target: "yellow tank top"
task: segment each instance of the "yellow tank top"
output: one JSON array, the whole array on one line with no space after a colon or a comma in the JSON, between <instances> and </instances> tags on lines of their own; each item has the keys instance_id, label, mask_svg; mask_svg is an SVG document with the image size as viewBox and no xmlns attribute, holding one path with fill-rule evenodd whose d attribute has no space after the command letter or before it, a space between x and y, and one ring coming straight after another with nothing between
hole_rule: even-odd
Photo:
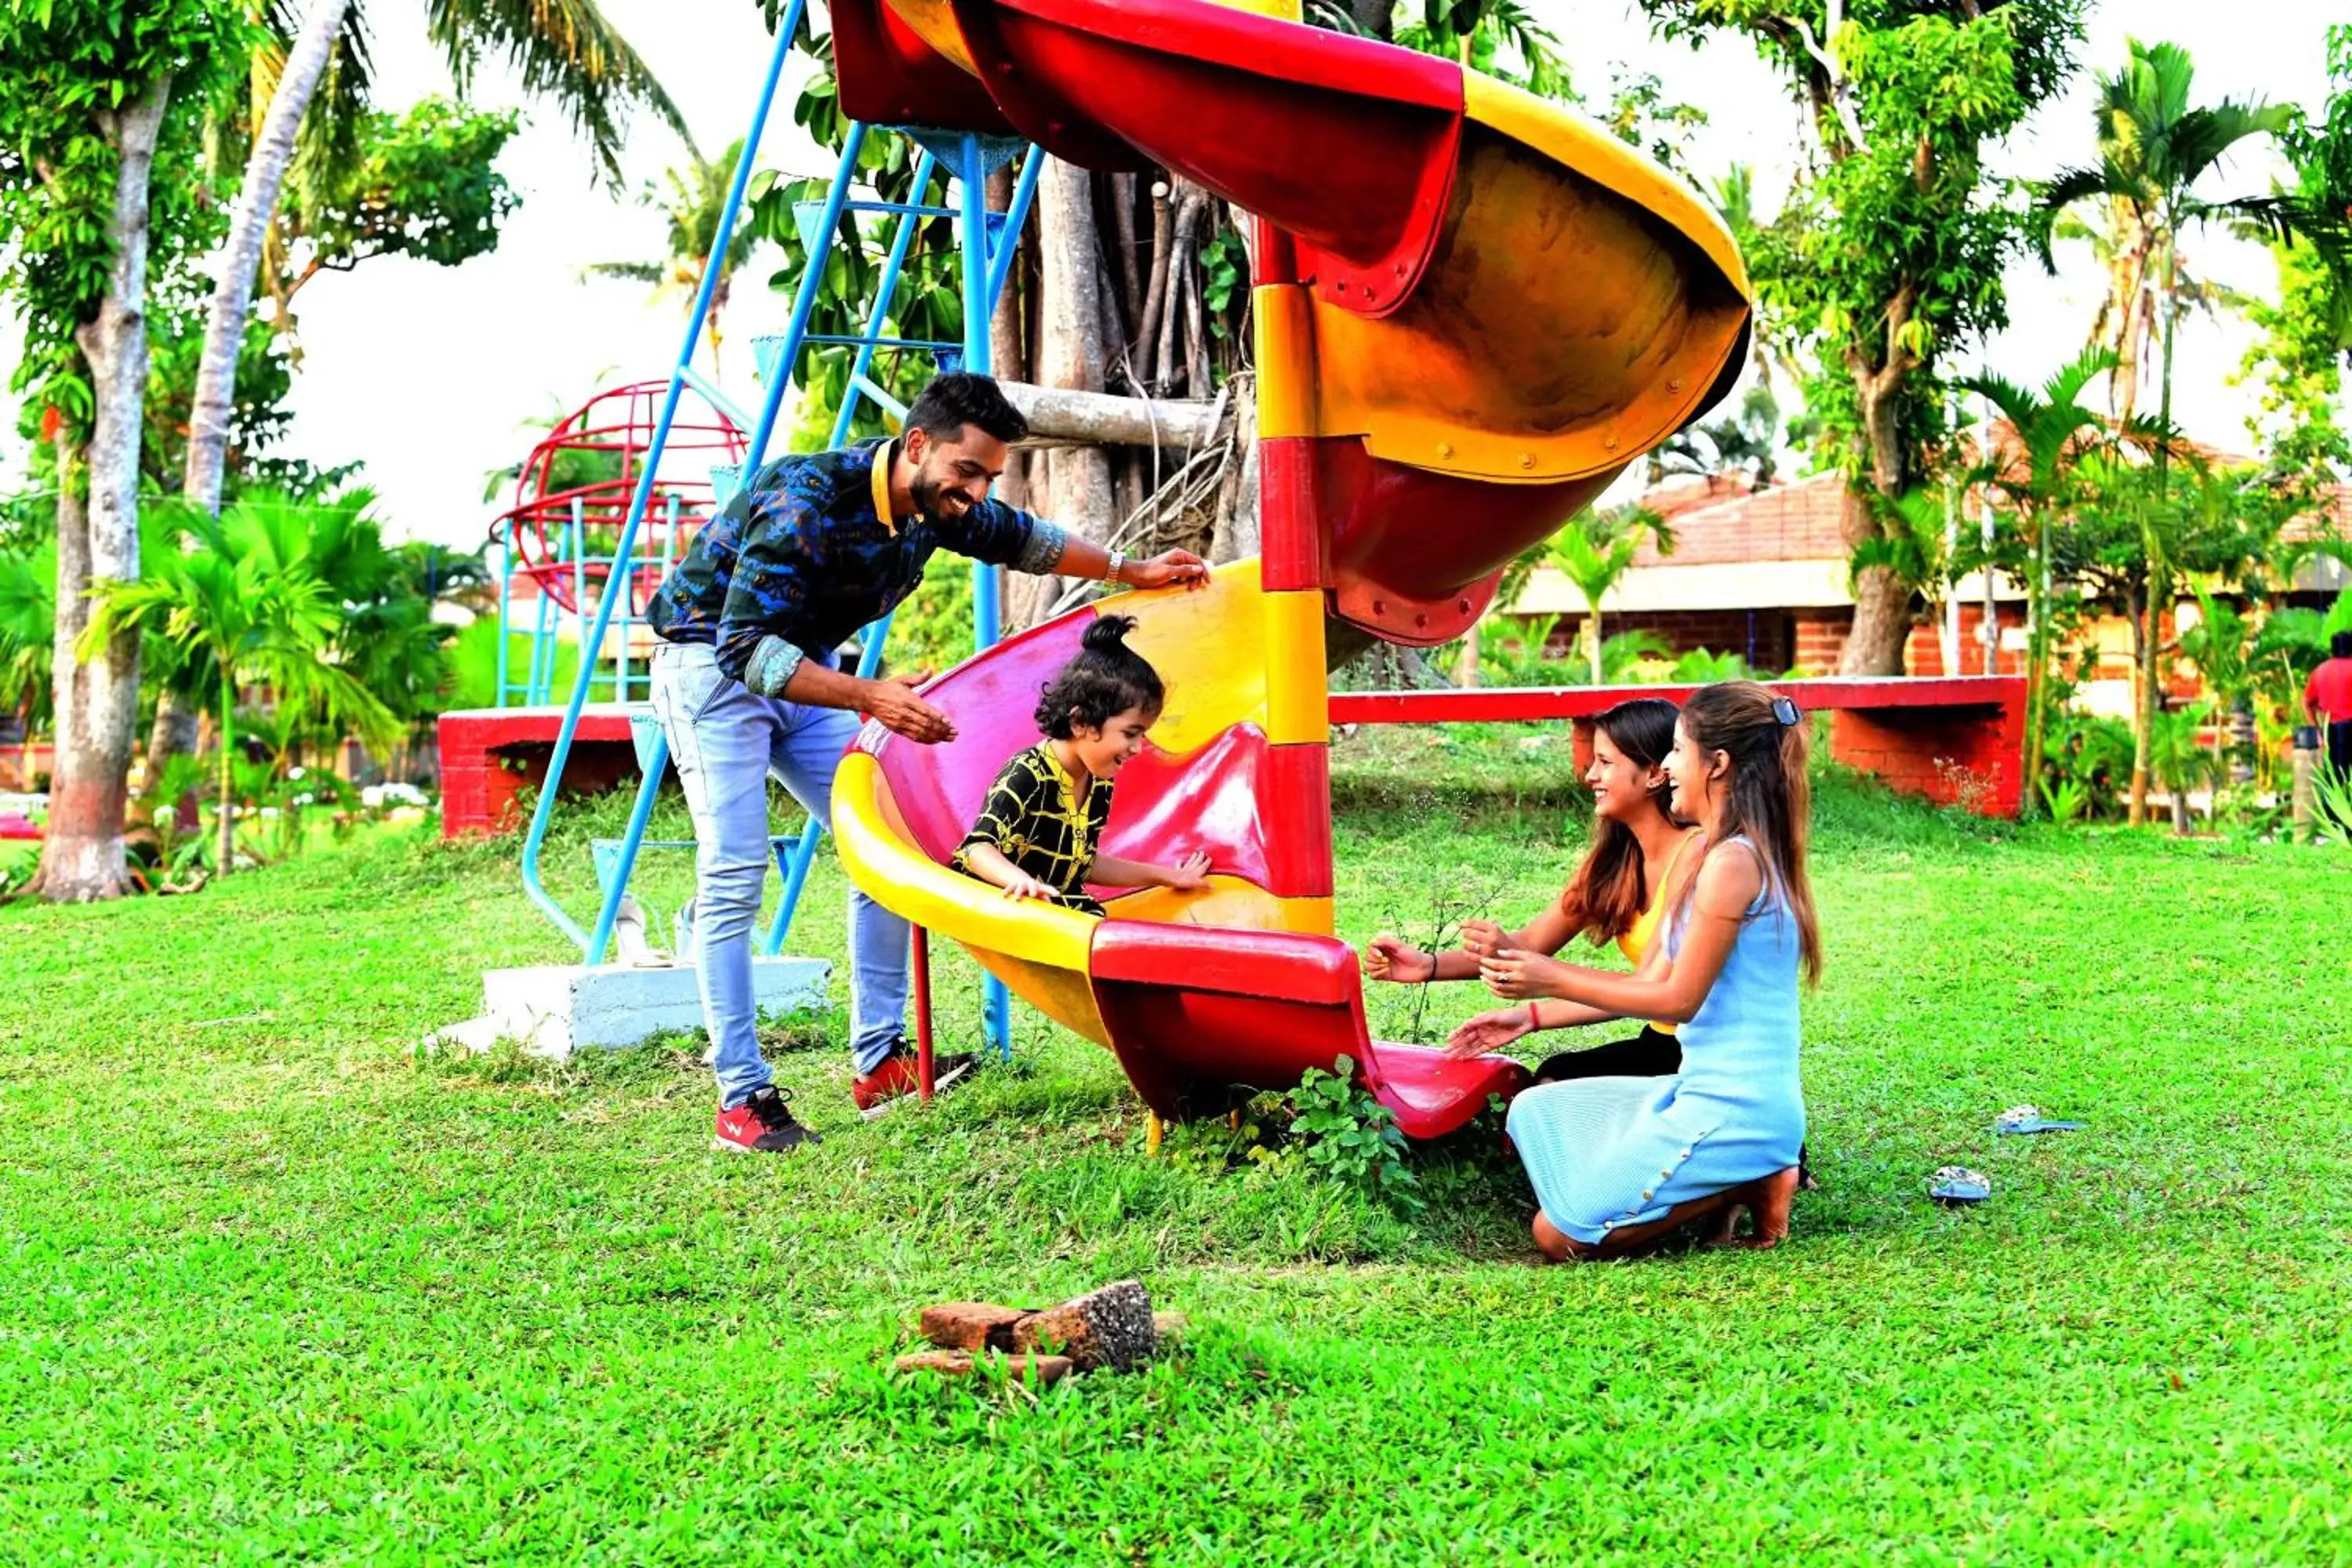
<instances>
[{"instance_id":1,"label":"yellow tank top","mask_svg":"<svg viewBox=\"0 0 2352 1568\"><path fill-rule=\"evenodd\" d=\"M1701 834L1696 827L1683 836L1672 851L1648 904L1617 942L1623 955L1637 968L1642 964L1663 921L1668 888L1672 885L1674 869L1689 844ZM1651 1026L1666 1034L1675 1034L1676 1026L1671 1023L1654 1023Z\"/></svg>"}]
</instances>

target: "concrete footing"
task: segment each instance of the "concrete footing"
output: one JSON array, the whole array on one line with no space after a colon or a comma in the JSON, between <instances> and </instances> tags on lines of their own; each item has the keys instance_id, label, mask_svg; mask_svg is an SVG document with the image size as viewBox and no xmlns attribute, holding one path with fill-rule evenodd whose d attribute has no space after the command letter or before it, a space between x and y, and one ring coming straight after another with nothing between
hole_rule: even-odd
<instances>
[{"instance_id":1,"label":"concrete footing","mask_svg":"<svg viewBox=\"0 0 2352 1568\"><path fill-rule=\"evenodd\" d=\"M703 1022L695 971L688 965L544 965L485 972L483 1015L429 1035L428 1047L487 1050L500 1039L515 1039L532 1054L562 1058L581 1047L621 1047L636 1045L653 1035L695 1027ZM831 965L818 959L779 957L754 959L754 996L760 1009L779 1013L823 1005Z\"/></svg>"}]
</instances>

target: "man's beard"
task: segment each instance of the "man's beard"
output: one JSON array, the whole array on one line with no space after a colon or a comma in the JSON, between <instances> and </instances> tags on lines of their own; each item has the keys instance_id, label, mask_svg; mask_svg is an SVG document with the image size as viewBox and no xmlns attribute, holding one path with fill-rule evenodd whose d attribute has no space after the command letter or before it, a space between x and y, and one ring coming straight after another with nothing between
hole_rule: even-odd
<instances>
[{"instance_id":1,"label":"man's beard","mask_svg":"<svg viewBox=\"0 0 2352 1568\"><path fill-rule=\"evenodd\" d=\"M909 484L910 494L919 513L928 521L935 524L948 521L942 505L943 487L940 481L928 478L919 470Z\"/></svg>"}]
</instances>

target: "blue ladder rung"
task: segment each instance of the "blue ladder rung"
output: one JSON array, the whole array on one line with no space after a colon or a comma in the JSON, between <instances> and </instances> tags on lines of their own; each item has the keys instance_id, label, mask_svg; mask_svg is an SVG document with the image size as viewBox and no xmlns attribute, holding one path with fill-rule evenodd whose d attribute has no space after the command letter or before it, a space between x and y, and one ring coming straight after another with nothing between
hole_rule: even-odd
<instances>
[{"instance_id":1,"label":"blue ladder rung","mask_svg":"<svg viewBox=\"0 0 2352 1568\"><path fill-rule=\"evenodd\" d=\"M614 879L622 875L621 858L627 840L617 838L597 838L591 841L591 856L601 896L609 898ZM771 836L769 842L780 876L789 877L790 848L798 843L798 836ZM639 842L638 850L649 848L695 850L698 847L696 840L645 839Z\"/></svg>"},{"instance_id":2,"label":"blue ladder rung","mask_svg":"<svg viewBox=\"0 0 2352 1568\"><path fill-rule=\"evenodd\" d=\"M954 218L961 216L958 209L938 205L903 203L877 200L853 200L845 204L845 210L882 214L950 217ZM815 203L816 206L821 216L823 203Z\"/></svg>"},{"instance_id":3,"label":"blue ladder rung","mask_svg":"<svg viewBox=\"0 0 2352 1568\"><path fill-rule=\"evenodd\" d=\"M863 374L852 374L852 384L855 391L883 408L894 418L903 421L908 407L890 393ZM950 367L942 366L943 371Z\"/></svg>"},{"instance_id":4,"label":"blue ladder rung","mask_svg":"<svg viewBox=\"0 0 2352 1568\"><path fill-rule=\"evenodd\" d=\"M803 340L806 343L842 346L867 346L934 353L946 351L961 352L961 344L944 341L915 339L887 335L864 336L860 335L808 333Z\"/></svg>"}]
</instances>

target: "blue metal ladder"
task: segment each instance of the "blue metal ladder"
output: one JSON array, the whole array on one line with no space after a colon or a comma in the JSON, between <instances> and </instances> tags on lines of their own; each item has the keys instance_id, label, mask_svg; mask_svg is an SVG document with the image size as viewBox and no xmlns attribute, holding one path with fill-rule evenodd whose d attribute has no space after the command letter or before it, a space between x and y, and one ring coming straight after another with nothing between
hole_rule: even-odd
<instances>
[{"instance_id":1,"label":"blue metal ladder","mask_svg":"<svg viewBox=\"0 0 2352 1568\"><path fill-rule=\"evenodd\" d=\"M783 397L804 350L829 344L856 347L846 395L835 421L830 445L845 441L863 399L900 418L906 408L871 378L877 349L912 347L933 353L944 366L989 372L990 324L1011 268L1044 159L1028 147L1007 213L990 214L985 202L985 177L1024 146L961 132L872 127L852 122L825 199L795 207L807 257L786 332L753 342L766 386L739 482L761 467ZM657 725L640 751L642 780L625 838L596 849L602 898L593 928L584 931L549 892L541 875L541 857L561 781L595 673L593 660L583 656L525 841L521 867L525 892L592 964L603 964L669 754ZM793 0L776 31L776 41L643 468L614 552L614 571L626 571L683 389L714 391L692 366L714 289L806 0ZM959 344L906 340L883 331L919 223L942 216L961 223L964 341ZM826 257L846 213L895 215L897 229L861 334L854 337L809 332ZM908 135L920 148L907 203L854 199L852 191L866 137L877 132ZM782 898L761 950L772 956L784 944L824 826L812 816L791 851ZM1001 608L994 569L974 563L975 647L992 647L1001 637ZM1009 1004L1001 981L985 981L982 1026L988 1041L1001 1055L1009 1054ZM858 674L869 679L877 668L890 622L887 616L863 633ZM583 650L603 647L619 595L605 594L582 640ZM939 174L955 188L955 205L932 205L923 199Z\"/></svg>"}]
</instances>

